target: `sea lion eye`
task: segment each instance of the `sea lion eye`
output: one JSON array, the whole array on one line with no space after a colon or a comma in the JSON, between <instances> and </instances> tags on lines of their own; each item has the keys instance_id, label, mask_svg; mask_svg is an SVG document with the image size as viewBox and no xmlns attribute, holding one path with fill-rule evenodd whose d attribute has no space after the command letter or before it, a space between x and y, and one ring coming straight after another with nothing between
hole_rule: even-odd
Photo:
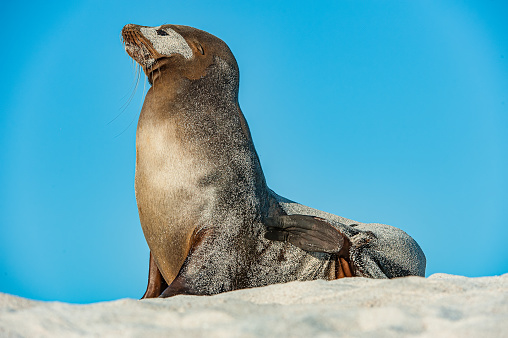
<instances>
[{"instance_id":1,"label":"sea lion eye","mask_svg":"<svg viewBox=\"0 0 508 338\"><path fill-rule=\"evenodd\" d=\"M157 31L157 35L162 36L166 36L169 34L164 30L160 29L158 30Z\"/></svg>"}]
</instances>

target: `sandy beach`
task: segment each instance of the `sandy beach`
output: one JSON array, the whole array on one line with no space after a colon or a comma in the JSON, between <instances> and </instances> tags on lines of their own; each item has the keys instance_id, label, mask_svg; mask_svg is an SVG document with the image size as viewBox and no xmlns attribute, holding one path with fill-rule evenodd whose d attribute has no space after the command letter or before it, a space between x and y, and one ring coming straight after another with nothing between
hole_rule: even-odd
<instances>
[{"instance_id":1,"label":"sandy beach","mask_svg":"<svg viewBox=\"0 0 508 338\"><path fill-rule=\"evenodd\" d=\"M409 277L390 280L377 280L361 278L348 278L329 282L323 280L275 285L254 289L241 290L212 296L178 296L168 299L133 300L129 299L83 305L76 305L59 302L43 302L30 300L6 294L0 294L0 336L21 337L123 336L134 337L149 336L206 337L403 337L407 336L430 337L502 337L508 330L508 274L491 277L472 278L443 274L435 274L427 278Z\"/></svg>"}]
</instances>

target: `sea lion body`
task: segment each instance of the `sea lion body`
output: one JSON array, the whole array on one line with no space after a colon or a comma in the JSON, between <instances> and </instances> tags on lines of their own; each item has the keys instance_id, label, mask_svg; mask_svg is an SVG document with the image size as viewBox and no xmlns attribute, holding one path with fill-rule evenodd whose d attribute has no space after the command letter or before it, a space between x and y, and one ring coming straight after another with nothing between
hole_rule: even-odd
<instances>
[{"instance_id":1,"label":"sea lion body","mask_svg":"<svg viewBox=\"0 0 508 338\"><path fill-rule=\"evenodd\" d=\"M208 33L186 26L167 25L156 27L126 25L122 32L128 53L142 66L152 86L147 93L139 119L136 140L136 167L135 188L141 224L155 264L150 270L152 289L160 290L158 271L169 286L162 296L181 294L211 294L238 289L299 280L334 279L350 270L344 259L351 261L354 275L376 277L391 277L384 272L376 276L375 268L364 262L362 244L372 233L372 225L365 225L337 216L306 207L280 197L268 188L247 124L238 104L238 67L232 53L223 41ZM266 218L297 214L319 217L334 227L353 245L348 256L341 260L333 253L307 251L287 242L266 239ZM392 227L378 225L383 229L410 244L409 255L417 261L407 273L422 274L425 266L423 254L416 243L402 231ZM159 291L147 291L146 297L158 296Z\"/></svg>"}]
</instances>

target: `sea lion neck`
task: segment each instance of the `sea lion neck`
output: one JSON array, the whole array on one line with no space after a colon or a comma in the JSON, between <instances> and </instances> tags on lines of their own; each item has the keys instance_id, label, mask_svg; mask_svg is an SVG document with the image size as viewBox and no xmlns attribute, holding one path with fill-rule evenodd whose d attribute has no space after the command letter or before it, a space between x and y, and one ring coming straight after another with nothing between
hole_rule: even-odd
<instances>
[{"instance_id":1,"label":"sea lion neck","mask_svg":"<svg viewBox=\"0 0 508 338\"><path fill-rule=\"evenodd\" d=\"M156 101L160 103L167 103L174 102L179 100L182 93L186 92L186 89L190 86L189 80L183 77L178 74L174 74L168 71L166 71L154 77L154 81L152 85L146 94L145 101ZM165 109L161 107L160 109Z\"/></svg>"},{"instance_id":2,"label":"sea lion neck","mask_svg":"<svg viewBox=\"0 0 508 338\"><path fill-rule=\"evenodd\" d=\"M168 62L166 66L156 70L157 76L147 94L145 100L142 113L148 110L152 111L147 115L165 117L182 115L189 121L196 119L214 120L218 124L227 123L232 119L229 113L234 113L232 124L236 123L238 119L243 120L242 129L250 141L250 134L238 105L238 82L239 76L236 64L230 65L220 58L215 56L213 63L203 71L204 76L197 79L188 78L186 73L181 69L180 64L176 62L172 64Z\"/></svg>"}]
</instances>

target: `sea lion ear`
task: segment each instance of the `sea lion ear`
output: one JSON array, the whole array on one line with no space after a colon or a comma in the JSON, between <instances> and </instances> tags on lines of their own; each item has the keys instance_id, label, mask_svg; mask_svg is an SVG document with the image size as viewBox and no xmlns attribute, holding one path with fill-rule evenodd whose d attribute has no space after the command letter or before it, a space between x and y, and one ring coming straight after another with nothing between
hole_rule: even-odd
<instances>
[{"instance_id":1,"label":"sea lion ear","mask_svg":"<svg viewBox=\"0 0 508 338\"><path fill-rule=\"evenodd\" d=\"M202 46L199 42L197 42L195 43L197 50L202 54L200 55L204 55L205 53L205 52Z\"/></svg>"}]
</instances>

